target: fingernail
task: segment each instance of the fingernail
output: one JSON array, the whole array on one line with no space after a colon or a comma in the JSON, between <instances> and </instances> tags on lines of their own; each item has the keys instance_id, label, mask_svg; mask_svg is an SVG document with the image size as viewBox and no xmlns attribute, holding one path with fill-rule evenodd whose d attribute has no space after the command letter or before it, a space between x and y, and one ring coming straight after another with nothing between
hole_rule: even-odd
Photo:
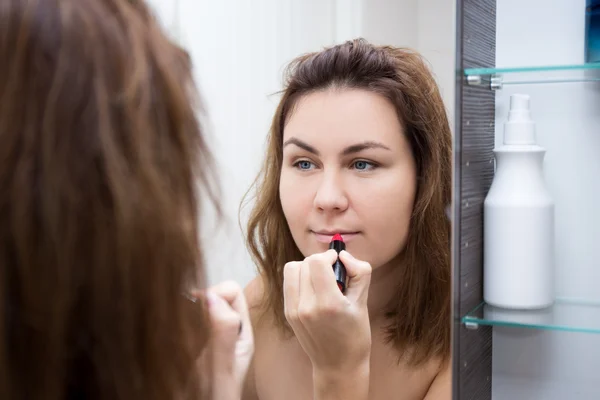
<instances>
[{"instance_id":1,"label":"fingernail","mask_svg":"<svg viewBox=\"0 0 600 400\"><path fill-rule=\"evenodd\" d=\"M208 307L210 307L214 305L217 300L217 296L213 293L211 291L207 291L206 294L206 299Z\"/></svg>"}]
</instances>

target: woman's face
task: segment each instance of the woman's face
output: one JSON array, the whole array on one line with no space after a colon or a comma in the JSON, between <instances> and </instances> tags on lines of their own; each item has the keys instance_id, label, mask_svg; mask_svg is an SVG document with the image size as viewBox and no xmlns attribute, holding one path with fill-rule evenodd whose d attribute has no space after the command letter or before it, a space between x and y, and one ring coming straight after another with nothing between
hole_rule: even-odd
<instances>
[{"instance_id":1,"label":"woman's face","mask_svg":"<svg viewBox=\"0 0 600 400\"><path fill-rule=\"evenodd\" d=\"M305 257L328 249L328 245L334 233L342 233L348 251L358 258L370 262L374 269L388 262L400 253L406 244L416 191L416 165L411 149L393 105L384 97L370 91L355 90L329 90L312 93L300 99L285 126L283 138L283 161L279 191L283 210L294 240Z\"/></svg>"}]
</instances>

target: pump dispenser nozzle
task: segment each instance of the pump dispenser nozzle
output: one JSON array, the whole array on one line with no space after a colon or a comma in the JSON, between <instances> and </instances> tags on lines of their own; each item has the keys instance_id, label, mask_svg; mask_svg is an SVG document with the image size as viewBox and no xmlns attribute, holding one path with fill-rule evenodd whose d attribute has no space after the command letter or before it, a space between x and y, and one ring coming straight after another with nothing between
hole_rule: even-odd
<instances>
[{"instance_id":1,"label":"pump dispenser nozzle","mask_svg":"<svg viewBox=\"0 0 600 400\"><path fill-rule=\"evenodd\" d=\"M535 128L535 124L531 118L529 103L530 98L528 95L520 94L513 94L510 98L510 108L507 121L504 128L504 144L509 145L536 145Z\"/></svg>"}]
</instances>

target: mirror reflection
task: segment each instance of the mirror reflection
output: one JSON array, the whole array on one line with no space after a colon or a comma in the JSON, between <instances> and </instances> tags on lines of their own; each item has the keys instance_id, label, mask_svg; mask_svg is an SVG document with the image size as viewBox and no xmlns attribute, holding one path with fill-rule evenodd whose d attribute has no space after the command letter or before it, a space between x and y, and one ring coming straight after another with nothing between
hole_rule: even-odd
<instances>
[{"instance_id":1,"label":"mirror reflection","mask_svg":"<svg viewBox=\"0 0 600 400\"><path fill-rule=\"evenodd\" d=\"M454 1L320 1L264 0L248 2L89 0L11 1L0 12L0 194L0 282L4 296L0 301L0 390L8 399L143 398L261 399L451 399L451 307L450 224L454 66Z\"/></svg>"}]
</instances>

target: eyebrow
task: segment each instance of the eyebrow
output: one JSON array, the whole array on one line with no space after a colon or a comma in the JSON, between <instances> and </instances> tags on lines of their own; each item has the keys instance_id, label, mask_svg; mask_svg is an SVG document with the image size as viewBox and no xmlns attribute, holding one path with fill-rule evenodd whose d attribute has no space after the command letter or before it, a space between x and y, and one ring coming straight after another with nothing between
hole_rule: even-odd
<instances>
[{"instance_id":1,"label":"eyebrow","mask_svg":"<svg viewBox=\"0 0 600 400\"><path fill-rule=\"evenodd\" d=\"M373 141L366 141L361 143L355 144L347 147L342 151L342 155L346 156L352 154L358 153L365 150L370 149L378 148L387 150L391 150L389 147L379 142ZM319 151L312 146L296 138L292 137L283 143L283 148L289 145L295 145L306 151L316 155L320 155Z\"/></svg>"}]
</instances>

